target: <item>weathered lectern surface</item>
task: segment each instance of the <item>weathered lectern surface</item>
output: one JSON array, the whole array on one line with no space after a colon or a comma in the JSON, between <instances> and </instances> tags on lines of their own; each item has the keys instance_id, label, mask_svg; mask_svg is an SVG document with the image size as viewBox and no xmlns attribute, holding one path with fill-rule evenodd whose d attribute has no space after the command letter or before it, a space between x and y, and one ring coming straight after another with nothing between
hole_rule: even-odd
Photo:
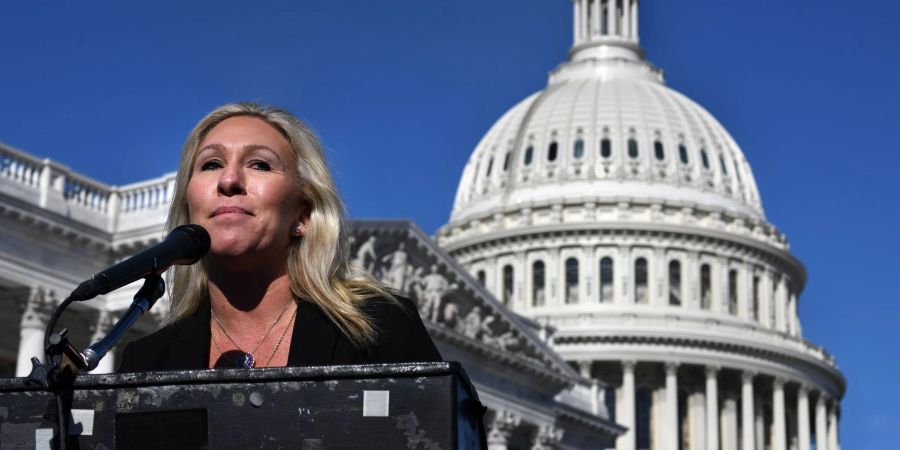
<instances>
[{"instance_id":1,"label":"weathered lectern surface","mask_svg":"<svg viewBox=\"0 0 900 450\"><path fill-rule=\"evenodd\" d=\"M260 369L208 370L79 376L72 392L72 415L67 442L72 448L89 449L269 448L316 449L434 449L479 448L482 406L459 363L412 364ZM0 379L0 448L54 448L57 416L55 395L26 385L24 378Z\"/></svg>"}]
</instances>

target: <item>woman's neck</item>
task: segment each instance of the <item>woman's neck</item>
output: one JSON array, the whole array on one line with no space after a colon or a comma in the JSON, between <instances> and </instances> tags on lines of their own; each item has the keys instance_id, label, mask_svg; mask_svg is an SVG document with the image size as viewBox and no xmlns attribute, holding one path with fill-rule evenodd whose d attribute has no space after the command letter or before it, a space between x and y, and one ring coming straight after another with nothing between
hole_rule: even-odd
<instances>
[{"instance_id":1,"label":"woman's neck","mask_svg":"<svg viewBox=\"0 0 900 450\"><path fill-rule=\"evenodd\" d=\"M285 267L272 268L267 271L265 267L258 267L245 271L223 270L214 264L208 264L208 288L212 310L219 320L236 330L241 329L251 332L262 324L267 324L283 311L287 303L292 301L289 278Z\"/></svg>"}]
</instances>

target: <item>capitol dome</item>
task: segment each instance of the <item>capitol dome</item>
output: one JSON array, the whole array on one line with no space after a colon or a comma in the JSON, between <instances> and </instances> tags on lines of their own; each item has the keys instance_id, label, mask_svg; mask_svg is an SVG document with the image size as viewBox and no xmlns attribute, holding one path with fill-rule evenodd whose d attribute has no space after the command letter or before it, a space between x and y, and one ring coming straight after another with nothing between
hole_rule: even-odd
<instances>
[{"instance_id":1,"label":"capitol dome","mask_svg":"<svg viewBox=\"0 0 900 450\"><path fill-rule=\"evenodd\" d=\"M800 295L806 282L806 269L790 251L785 236L766 219L754 176L743 152L725 128L706 109L666 85L661 71L646 60L638 38L637 0L573 0L573 44L566 61L550 73L546 88L525 98L500 117L476 147L463 171L449 221L436 235L440 245L492 293L515 312L548 326L548 340L556 351L585 376L607 383L606 403L616 421L630 430L617 441L617 449L659 448L771 448L836 449L839 402L847 386L831 355L803 338L799 312Z\"/></svg>"}]
</instances>

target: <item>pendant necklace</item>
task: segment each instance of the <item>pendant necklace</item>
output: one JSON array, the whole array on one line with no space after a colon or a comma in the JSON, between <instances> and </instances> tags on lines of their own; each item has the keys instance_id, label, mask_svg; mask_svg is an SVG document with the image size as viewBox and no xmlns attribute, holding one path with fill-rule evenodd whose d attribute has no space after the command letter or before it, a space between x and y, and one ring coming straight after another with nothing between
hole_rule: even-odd
<instances>
[{"instance_id":1,"label":"pendant necklace","mask_svg":"<svg viewBox=\"0 0 900 450\"><path fill-rule=\"evenodd\" d=\"M211 309L211 315L224 335L230 340L240 354L237 361L232 360L236 367L247 368L252 368L255 364L255 359L253 355L259 348L283 316L293 301L289 301L281 312L266 332L250 352L243 351L233 338L229 334L223 325ZM216 348L220 354L225 355L215 338L215 334L211 332L211 337ZM280 347L281 339L278 343ZM281 336L283 341L284 335ZM230 356L228 359L231 360Z\"/></svg>"}]
</instances>

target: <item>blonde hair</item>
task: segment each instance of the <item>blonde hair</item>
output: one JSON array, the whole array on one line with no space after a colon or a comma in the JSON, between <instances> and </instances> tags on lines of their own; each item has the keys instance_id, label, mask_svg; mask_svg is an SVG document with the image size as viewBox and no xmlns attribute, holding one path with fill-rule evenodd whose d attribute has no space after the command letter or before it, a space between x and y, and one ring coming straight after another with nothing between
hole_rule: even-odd
<instances>
[{"instance_id":1,"label":"blonde hair","mask_svg":"<svg viewBox=\"0 0 900 450\"><path fill-rule=\"evenodd\" d=\"M186 193L198 147L209 131L226 119L238 116L256 117L266 122L286 138L296 159L295 179L304 201L308 203L309 219L304 237L292 240L289 248L287 266L291 292L295 301L307 300L316 304L358 348L366 348L374 341L375 331L369 320L358 308L358 303L367 298L376 296L392 298L385 288L366 271L350 260L349 235L344 208L328 169L320 141L308 126L287 111L272 107L247 102L224 105L212 111L198 123L189 135L182 150L175 185L175 191L167 222L168 231L190 222ZM171 306L164 324L169 324L193 314L208 295L206 264L200 263L189 266L175 266L169 276Z\"/></svg>"}]
</instances>

